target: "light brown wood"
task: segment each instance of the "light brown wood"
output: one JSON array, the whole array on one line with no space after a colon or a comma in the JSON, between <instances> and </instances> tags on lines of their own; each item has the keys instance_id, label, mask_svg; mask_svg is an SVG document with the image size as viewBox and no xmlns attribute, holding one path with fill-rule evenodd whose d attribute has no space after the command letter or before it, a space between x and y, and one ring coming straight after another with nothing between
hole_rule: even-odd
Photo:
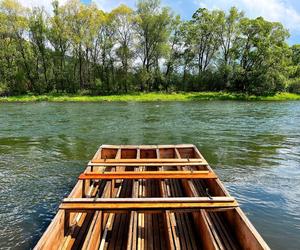
<instances>
[{"instance_id":1,"label":"light brown wood","mask_svg":"<svg viewBox=\"0 0 300 250\"><path fill-rule=\"evenodd\" d=\"M91 161L92 165L94 163L108 164L106 163L118 163L116 164L125 163L133 163L138 165L142 165L145 163L174 163L175 165L178 163L201 163L202 161L203 160L198 158L192 159L194 158L188 159L180 159L164 158L160 159L154 158L145 158L141 159L96 159Z\"/></svg>"},{"instance_id":2,"label":"light brown wood","mask_svg":"<svg viewBox=\"0 0 300 250\"><path fill-rule=\"evenodd\" d=\"M205 249L270 249L247 218L208 164L197 148L191 144L179 145L102 145L98 150L69 196L70 200L66 200L61 204L61 208L34 249L116 249L139 250L166 249L197 249L201 246ZM208 198L206 188L213 199ZM188 200L183 199L202 199L202 201ZM80 198L83 194L88 198ZM109 181L115 182L112 186Z\"/></svg>"},{"instance_id":3,"label":"light brown wood","mask_svg":"<svg viewBox=\"0 0 300 250\"><path fill-rule=\"evenodd\" d=\"M207 164L208 163L201 161L200 163L199 161L197 162L155 162L133 162L123 163L113 162L115 163L109 162L98 163L96 162L90 162L89 161L88 166L131 166L135 167L144 166L154 167L167 166L206 166Z\"/></svg>"},{"instance_id":4,"label":"light brown wood","mask_svg":"<svg viewBox=\"0 0 300 250\"><path fill-rule=\"evenodd\" d=\"M158 171L160 172L152 171L144 171L140 172L130 171L126 171L124 172L102 172L104 173L90 172L84 173L79 176L79 180L99 180L104 179L108 180L117 179L205 179L213 179L218 177L213 173L209 171Z\"/></svg>"},{"instance_id":5,"label":"light brown wood","mask_svg":"<svg viewBox=\"0 0 300 250\"><path fill-rule=\"evenodd\" d=\"M194 197L188 198L184 197L180 198L171 198L94 198L65 198L59 208L66 210L78 211L93 210L102 210L113 211L124 210L128 211L133 210L172 210L193 209L218 208L231 208L239 206L233 197L214 197L210 198L202 197Z\"/></svg>"},{"instance_id":6,"label":"light brown wood","mask_svg":"<svg viewBox=\"0 0 300 250\"><path fill-rule=\"evenodd\" d=\"M201 239L202 247L205 249L211 250L216 249L222 249L222 246L220 246L219 242L219 237L214 226L211 222L206 210L200 210L200 212L197 212L193 213L193 216L199 236ZM194 182L185 180L182 180L183 188L186 192L187 196L192 197L207 196L202 193L200 193L196 186ZM177 148L175 148L176 157L181 159L181 154ZM179 170L184 169L186 169L186 167L178 167Z\"/></svg>"}]
</instances>

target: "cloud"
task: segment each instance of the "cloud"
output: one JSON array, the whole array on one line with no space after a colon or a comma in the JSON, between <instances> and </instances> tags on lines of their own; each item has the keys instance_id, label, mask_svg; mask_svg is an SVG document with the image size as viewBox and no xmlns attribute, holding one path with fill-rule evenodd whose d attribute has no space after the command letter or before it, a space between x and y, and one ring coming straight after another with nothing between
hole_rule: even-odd
<instances>
[{"instance_id":1,"label":"cloud","mask_svg":"<svg viewBox=\"0 0 300 250\"><path fill-rule=\"evenodd\" d=\"M253 17L261 16L270 21L278 21L282 23L291 31L300 31L300 14L288 1L276 0L234 0L230 1L226 0L217 0L213 1L207 0L196 0L193 2L199 6L199 7L203 7L215 9L221 9L226 10L230 8L231 6L235 6L244 11L248 16Z\"/></svg>"}]
</instances>

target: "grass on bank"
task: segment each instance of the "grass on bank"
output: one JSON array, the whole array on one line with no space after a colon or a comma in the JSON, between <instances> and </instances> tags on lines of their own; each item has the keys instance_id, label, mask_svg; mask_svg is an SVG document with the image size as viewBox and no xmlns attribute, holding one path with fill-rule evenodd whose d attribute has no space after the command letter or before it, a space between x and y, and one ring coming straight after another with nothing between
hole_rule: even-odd
<instances>
[{"instance_id":1,"label":"grass on bank","mask_svg":"<svg viewBox=\"0 0 300 250\"><path fill-rule=\"evenodd\" d=\"M37 102L41 101L58 102L111 102L116 101L125 102L134 101L138 102L141 101L145 102L150 101L189 101L212 100L234 100L257 101L275 101L296 100L300 100L300 95L298 94L287 93L285 92L269 96L260 96L241 94L237 93L215 92L200 92L178 93L159 93L154 92L152 93L141 93L125 94L115 95L99 96L77 95L62 95L58 94L40 95L24 95L18 96L0 97L0 102Z\"/></svg>"}]
</instances>

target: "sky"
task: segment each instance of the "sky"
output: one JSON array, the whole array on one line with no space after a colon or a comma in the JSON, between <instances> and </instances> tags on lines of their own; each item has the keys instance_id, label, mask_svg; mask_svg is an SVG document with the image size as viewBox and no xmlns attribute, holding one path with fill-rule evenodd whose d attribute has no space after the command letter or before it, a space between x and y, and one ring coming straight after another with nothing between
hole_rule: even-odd
<instances>
[{"instance_id":1,"label":"sky","mask_svg":"<svg viewBox=\"0 0 300 250\"><path fill-rule=\"evenodd\" d=\"M180 15L184 19L190 19L192 15L198 8L203 7L210 9L217 9L228 10L231 6L235 6L240 10L244 11L247 16L253 18L261 16L270 21L279 21L288 29L291 35L288 41L290 45L300 43L300 0L161 0L162 5L170 7L175 13ZM97 5L100 8L106 11L109 11L123 3L135 9L136 1L134 0L93 0ZM23 5L30 6L44 6L46 10L51 10L51 4L52 0L19 0ZM88 4L92 0L81 0L81 2ZM63 3L67 0L58 0Z\"/></svg>"}]
</instances>

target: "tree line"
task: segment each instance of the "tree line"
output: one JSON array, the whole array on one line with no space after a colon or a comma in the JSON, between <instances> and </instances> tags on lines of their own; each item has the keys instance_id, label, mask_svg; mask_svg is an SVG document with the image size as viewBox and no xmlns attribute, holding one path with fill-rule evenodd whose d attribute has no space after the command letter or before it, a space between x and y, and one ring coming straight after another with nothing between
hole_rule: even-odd
<instances>
[{"instance_id":1,"label":"tree line","mask_svg":"<svg viewBox=\"0 0 300 250\"><path fill-rule=\"evenodd\" d=\"M159 0L138 0L134 10L125 5L121 5L110 12L105 12L92 3L88 5L82 3L78 0L70 0L61 6L57 0L53 1L53 13L47 13L42 7L26 8L15 0L0 0L0 94L11 95L29 93L71 93L104 94L144 91L232 91L253 94L269 94L281 91L300 92L300 45L289 46L286 42L290 32L280 23L267 21L261 17L253 19L246 17L244 13L233 6L228 12L201 8L195 11L190 20L183 20L168 7L162 7Z\"/></svg>"}]
</instances>

